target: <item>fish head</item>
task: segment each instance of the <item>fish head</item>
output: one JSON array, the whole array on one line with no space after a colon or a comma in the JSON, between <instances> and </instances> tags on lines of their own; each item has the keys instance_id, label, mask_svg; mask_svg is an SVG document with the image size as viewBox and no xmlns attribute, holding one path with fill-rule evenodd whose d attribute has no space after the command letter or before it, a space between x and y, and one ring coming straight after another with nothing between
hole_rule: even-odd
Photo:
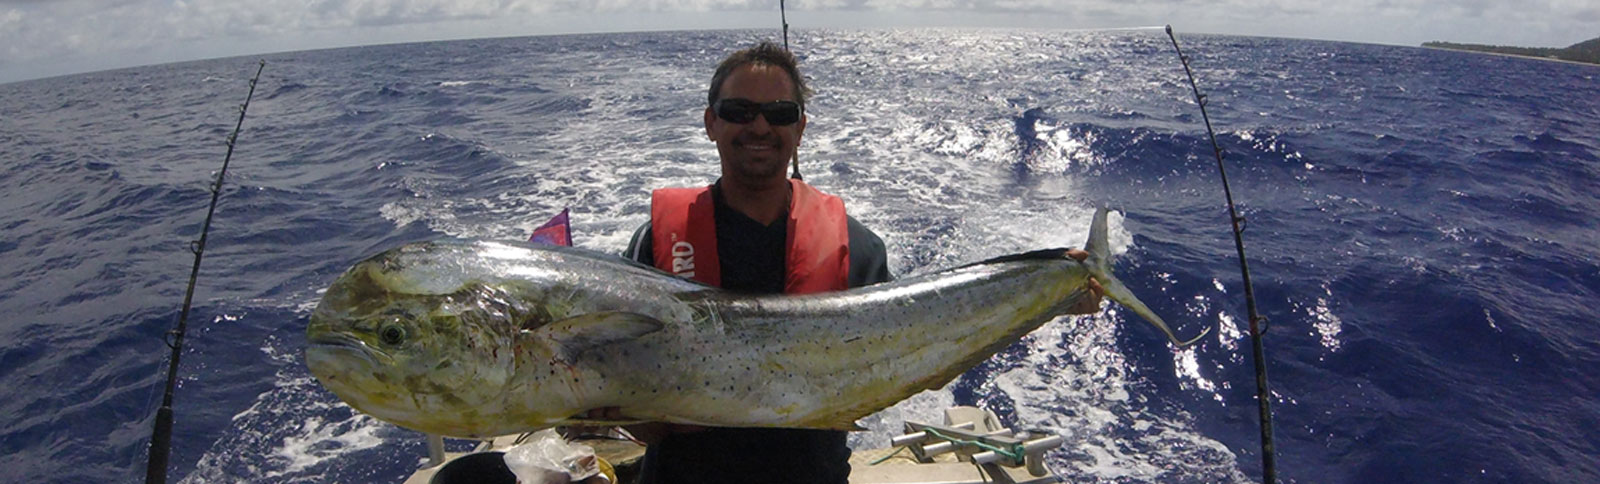
<instances>
[{"instance_id":1,"label":"fish head","mask_svg":"<svg viewBox=\"0 0 1600 484\"><path fill-rule=\"evenodd\" d=\"M311 316L307 332L306 362L312 374L328 389L356 410L395 424L427 433L460 437L485 437L494 435L494 419L483 414L484 409L500 408L515 370L516 328L505 323L507 314L518 311L517 304L489 282L468 280L462 267L439 261L438 247L415 245L392 250L357 264L331 284Z\"/></svg>"}]
</instances>

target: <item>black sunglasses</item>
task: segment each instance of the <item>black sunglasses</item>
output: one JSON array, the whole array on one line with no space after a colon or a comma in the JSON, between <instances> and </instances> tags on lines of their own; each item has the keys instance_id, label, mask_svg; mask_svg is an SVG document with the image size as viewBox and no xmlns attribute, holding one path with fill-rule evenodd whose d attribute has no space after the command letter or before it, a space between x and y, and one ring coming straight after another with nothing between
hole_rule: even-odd
<instances>
[{"instance_id":1,"label":"black sunglasses","mask_svg":"<svg viewBox=\"0 0 1600 484\"><path fill-rule=\"evenodd\" d=\"M713 107L717 116L726 121L739 124L746 124L754 121L758 115L764 116L768 124L774 126L785 126L796 123L800 117L800 106L794 101L778 101L766 103L758 103L745 99L731 98L718 100Z\"/></svg>"}]
</instances>

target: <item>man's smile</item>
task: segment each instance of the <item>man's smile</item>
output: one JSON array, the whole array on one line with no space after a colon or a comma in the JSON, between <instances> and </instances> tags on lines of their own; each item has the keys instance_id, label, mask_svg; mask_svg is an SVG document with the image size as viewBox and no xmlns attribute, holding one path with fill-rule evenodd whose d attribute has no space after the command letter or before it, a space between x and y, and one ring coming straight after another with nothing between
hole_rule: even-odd
<instances>
[{"instance_id":1,"label":"man's smile","mask_svg":"<svg viewBox=\"0 0 1600 484\"><path fill-rule=\"evenodd\" d=\"M752 151L767 151L776 149L778 143L774 140L741 140L738 144L741 148Z\"/></svg>"}]
</instances>

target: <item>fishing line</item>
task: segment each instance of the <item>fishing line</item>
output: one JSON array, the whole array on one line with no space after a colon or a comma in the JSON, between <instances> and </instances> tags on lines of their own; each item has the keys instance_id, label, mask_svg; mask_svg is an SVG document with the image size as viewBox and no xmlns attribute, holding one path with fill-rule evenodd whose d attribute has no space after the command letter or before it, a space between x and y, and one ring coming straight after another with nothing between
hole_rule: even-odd
<instances>
[{"instance_id":1,"label":"fishing line","mask_svg":"<svg viewBox=\"0 0 1600 484\"><path fill-rule=\"evenodd\" d=\"M239 117L234 130L227 139L227 151L222 165L211 187L211 200L199 240L191 241L190 250L195 256L181 312L176 328L167 332L163 341L172 349L162 405L157 412L150 446L146 484L160 484L165 482L170 450L173 416L172 406L180 357L199 269L209 230L220 194L223 181L251 98L265 64L265 60L259 60L257 73L249 82L250 88L244 103L238 107Z\"/></svg>"},{"instance_id":2,"label":"fishing line","mask_svg":"<svg viewBox=\"0 0 1600 484\"><path fill-rule=\"evenodd\" d=\"M1267 483L1276 483L1275 447L1273 437L1270 392L1266 371L1263 336L1267 322L1266 318L1259 315L1254 295L1242 237L1245 219L1237 213L1224 165L1224 154L1218 142L1206 110L1206 96L1200 93L1187 56L1183 54L1170 25L1165 30L1183 66L1204 122L1211 143L1224 190L1242 275L1242 280L1247 304L1252 342L1252 349L1256 380L1261 434L1263 481Z\"/></svg>"}]
</instances>

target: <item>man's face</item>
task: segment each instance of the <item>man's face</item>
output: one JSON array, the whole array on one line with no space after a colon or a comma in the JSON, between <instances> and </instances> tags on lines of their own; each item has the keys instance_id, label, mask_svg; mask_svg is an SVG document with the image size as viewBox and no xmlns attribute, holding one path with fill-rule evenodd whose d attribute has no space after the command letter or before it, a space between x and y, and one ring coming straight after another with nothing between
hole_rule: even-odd
<instances>
[{"instance_id":1,"label":"man's face","mask_svg":"<svg viewBox=\"0 0 1600 484\"><path fill-rule=\"evenodd\" d=\"M707 136L716 143L721 160L722 177L744 182L769 182L783 179L786 166L796 150L806 124L804 115L798 122L784 126L772 126L764 116L758 116L750 123L740 124L719 118L711 106L703 113ZM734 70L724 81L718 99L743 99L758 103L781 101L799 102L793 97L794 87L787 74L781 67L762 64L747 64Z\"/></svg>"}]
</instances>

